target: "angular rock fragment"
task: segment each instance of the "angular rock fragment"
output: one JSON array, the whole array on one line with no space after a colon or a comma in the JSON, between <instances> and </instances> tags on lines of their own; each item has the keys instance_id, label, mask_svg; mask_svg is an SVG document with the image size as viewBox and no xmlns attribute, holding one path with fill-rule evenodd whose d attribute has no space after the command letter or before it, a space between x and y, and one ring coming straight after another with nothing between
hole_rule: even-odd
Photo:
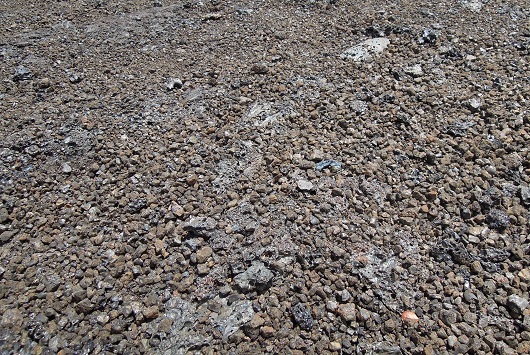
<instances>
[{"instance_id":1,"label":"angular rock fragment","mask_svg":"<svg viewBox=\"0 0 530 355\"><path fill-rule=\"evenodd\" d=\"M213 253L213 249L210 247L209 246L205 246L197 251L196 255L197 261L197 263L201 264L207 261L208 259L212 254Z\"/></svg>"},{"instance_id":2,"label":"angular rock fragment","mask_svg":"<svg viewBox=\"0 0 530 355\"><path fill-rule=\"evenodd\" d=\"M343 165L339 162L335 160L324 160L322 161L316 165L315 169L319 171L329 167L329 168L337 170L340 170L342 166Z\"/></svg>"},{"instance_id":3,"label":"angular rock fragment","mask_svg":"<svg viewBox=\"0 0 530 355\"><path fill-rule=\"evenodd\" d=\"M298 180L297 183L298 188L302 191L309 191L313 190L314 186L310 181L304 180Z\"/></svg>"},{"instance_id":4,"label":"angular rock fragment","mask_svg":"<svg viewBox=\"0 0 530 355\"><path fill-rule=\"evenodd\" d=\"M84 299L76 305L76 309L79 313L88 314L92 312L94 310L95 306L88 298L86 298Z\"/></svg>"},{"instance_id":5,"label":"angular rock fragment","mask_svg":"<svg viewBox=\"0 0 530 355\"><path fill-rule=\"evenodd\" d=\"M147 200L145 199L137 199L135 200L130 202L127 206L127 208L128 212L132 213L136 213L141 211L141 210L147 206Z\"/></svg>"},{"instance_id":6,"label":"angular rock fragment","mask_svg":"<svg viewBox=\"0 0 530 355\"><path fill-rule=\"evenodd\" d=\"M529 305L529 301L528 300L517 295L510 295L507 301L507 305L510 311L512 311L515 316L518 317L522 315L525 310Z\"/></svg>"},{"instance_id":7,"label":"angular rock fragment","mask_svg":"<svg viewBox=\"0 0 530 355\"><path fill-rule=\"evenodd\" d=\"M462 6L473 12L478 13L480 12L483 6L483 4L481 0L460 0Z\"/></svg>"},{"instance_id":8,"label":"angular rock fragment","mask_svg":"<svg viewBox=\"0 0 530 355\"><path fill-rule=\"evenodd\" d=\"M418 77L420 77L424 75L424 73L420 64L418 64L408 67L406 67L403 69L405 73L415 78Z\"/></svg>"},{"instance_id":9,"label":"angular rock fragment","mask_svg":"<svg viewBox=\"0 0 530 355\"><path fill-rule=\"evenodd\" d=\"M354 304L342 304L338 306L338 310L337 311L341 318L346 322L355 321L356 317L356 309Z\"/></svg>"},{"instance_id":10,"label":"angular rock fragment","mask_svg":"<svg viewBox=\"0 0 530 355\"><path fill-rule=\"evenodd\" d=\"M197 236L208 237L215 228L216 228L217 224L216 220L210 217L195 217L184 223L183 228L184 230L193 234Z\"/></svg>"},{"instance_id":11,"label":"angular rock fragment","mask_svg":"<svg viewBox=\"0 0 530 355\"><path fill-rule=\"evenodd\" d=\"M197 308L194 304L176 297L172 297L165 305L166 312L163 319L168 319L165 321L168 335L160 344L160 350L167 353L185 354L191 348L205 344L212 339L205 334L201 334L193 330L193 326L203 314L203 310Z\"/></svg>"},{"instance_id":12,"label":"angular rock fragment","mask_svg":"<svg viewBox=\"0 0 530 355\"><path fill-rule=\"evenodd\" d=\"M72 172L72 168L71 167L68 163L64 163L61 167L61 171L66 174L68 174Z\"/></svg>"},{"instance_id":13,"label":"angular rock fragment","mask_svg":"<svg viewBox=\"0 0 530 355\"><path fill-rule=\"evenodd\" d=\"M9 214L6 208L0 208L0 223L3 223L7 221L9 217Z\"/></svg>"},{"instance_id":14,"label":"angular rock fragment","mask_svg":"<svg viewBox=\"0 0 530 355\"><path fill-rule=\"evenodd\" d=\"M18 232L18 230L13 230L11 231L5 231L1 233L0 234L0 242L5 243L11 240Z\"/></svg>"},{"instance_id":15,"label":"angular rock fragment","mask_svg":"<svg viewBox=\"0 0 530 355\"><path fill-rule=\"evenodd\" d=\"M27 68L23 66L18 66L15 71L13 78L14 81L19 81L30 80L33 76L32 72Z\"/></svg>"},{"instance_id":16,"label":"angular rock fragment","mask_svg":"<svg viewBox=\"0 0 530 355\"><path fill-rule=\"evenodd\" d=\"M234 280L238 286L242 291L250 291L256 289L259 291L261 291L267 288L274 275L272 271L267 268L262 262L258 261L254 261L250 267L244 272L236 276Z\"/></svg>"},{"instance_id":17,"label":"angular rock fragment","mask_svg":"<svg viewBox=\"0 0 530 355\"><path fill-rule=\"evenodd\" d=\"M375 342L367 340L364 340L359 343L357 347L357 354L371 354L398 355L402 354L401 348L386 341L379 342Z\"/></svg>"},{"instance_id":18,"label":"angular rock fragment","mask_svg":"<svg viewBox=\"0 0 530 355\"><path fill-rule=\"evenodd\" d=\"M489 224L490 228L501 230L502 230L509 226L510 224L510 219L506 212L503 211L498 209L492 209L488 214L487 218L486 219Z\"/></svg>"},{"instance_id":19,"label":"angular rock fragment","mask_svg":"<svg viewBox=\"0 0 530 355\"><path fill-rule=\"evenodd\" d=\"M390 44L390 40L387 38L373 38L360 43L348 49L341 54L341 58L358 62L364 62L373 60L376 56L382 53L388 46Z\"/></svg>"},{"instance_id":20,"label":"angular rock fragment","mask_svg":"<svg viewBox=\"0 0 530 355\"><path fill-rule=\"evenodd\" d=\"M179 89L182 88L183 84L182 81L178 78L171 78L167 81L166 86L166 88L169 90Z\"/></svg>"},{"instance_id":21,"label":"angular rock fragment","mask_svg":"<svg viewBox=\"0 0 530 355\"><path fill-rule=\"evenodd\" d=\"M219 326L222 332L223 339L228 339L228 337L237 332L240 328L242 326L252 320L255 314L252 306L252 302L248 301L236 301L230 305L223 308L219 314L219 318L215 321Z\"/></svg>"},{"instance_id":22,"label":"angular rock fragment","mask_svg":"<svg viewBox=\"0 0 530 355\"><path fill-rule=\"evenodd\" d=\"M421 44L434 44L436 41L438 37L438 33L431 29L424 29L418 41Z\"/></svg>"},{"instance_id":23,"label":"angular rock fragment","mask_svg":"<svg viewBox=\"0 0 530 355\"><path fill-rule=\"evenodd\" d=\"M307 330L311 330L314 325L314 320L311 313L309 309L301 303L299 303L292 307L291 312L294 320L302 329Z\"/></svg>"},{"instance_id":24,"label":"angular rock fragment","mask_svg":"<svg viewBox=\"0 0 530 355\"><path fill-rule=\"evenodd\" d=\"M254 74L267 74L269 71L269 69L265 63L257 63L251 67L251 72Z\"/></svg>"}]
</instances>

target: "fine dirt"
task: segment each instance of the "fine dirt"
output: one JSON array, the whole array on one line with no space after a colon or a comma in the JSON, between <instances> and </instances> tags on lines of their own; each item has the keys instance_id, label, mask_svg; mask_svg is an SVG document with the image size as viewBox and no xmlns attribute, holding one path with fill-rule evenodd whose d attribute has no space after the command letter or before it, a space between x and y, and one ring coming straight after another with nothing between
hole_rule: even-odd
<instances>
[{"instance_id":1,"label":"fine dirt","mask_svg":"<svg viewBox=\"0 0 530 355\"><path fill-rule=\"evenodd\" d=\"M530 282L530 156L529 152L530 48L530 7L526 0L371 1L231 0L179 1L161 0L1 1L0 15L0 353L5 354L263 354L448 354L528 354L530 350L530 313L528 290Z\"/></svg>"}]
</instances>

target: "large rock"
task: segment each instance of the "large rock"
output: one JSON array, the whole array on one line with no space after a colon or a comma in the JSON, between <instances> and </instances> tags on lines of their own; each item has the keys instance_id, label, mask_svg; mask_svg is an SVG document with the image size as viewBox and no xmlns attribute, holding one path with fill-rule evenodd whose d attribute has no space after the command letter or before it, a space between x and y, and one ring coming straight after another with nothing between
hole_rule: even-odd
<instances>
[{"instance_id":1,"label":"large rock","mask_svg":"<svg viewBox=\"0 0 530 355\"><path fill-rule=\"evenodd\" d=\"M529 305L529 301L528 300L517 295L509 295L507 305L510 311L517 317L522 315L525 310Z\"/></svg>"},{"instance_id":2,"label":"large rock","mask_svg":"<svg viewBox=\"0 0 530 355\"><path fill-rule=\"evenodd\" d=\"M252 320L255 314L252 306L252 302L248 301L237 301L233 303L229 306L223 307L218 318L213 322L219 324L219 329L223 329L222 330L223 339L227 340L230 336L238 331L240 327Z\"/></svg>"},{"instance_id":3,"label":"large rock","mask_svg":"<svg viewBox=\"0 0 530 355\"><path fill-rule=\"evenodd\" d=\"M292 307L291 312L295 322L304 330L309 330L313 328L314 322L311 312L308 308L301 303L299 303Z\"/></svg>"},{"instance_id":4,"label":"large rock","mask_svg":"<svg viewBox=\"0 0 530 355\"><path fill-rule=\"evenodd\" d=\"M348 49L341 54L341 58L355 61L356 62L360 62L371 61L376 56L383 52L387 48L390 43L389 39L382 37L380 38L375 38L367 40Z\"/></svg>"},{"instance_id":5,"label":"large rock","mask_svg":"<svg viewBox=\"0 0 530 355\"><path fill-rule=\"evenodd\" d=\"M214 230L216 228L217 224L216 220L210 217L194 217L196 218L191 218L188 222L184 223L183 228L184 230L192 233L195 235L204 237L209 238Z\"/></svg>"},{"instance_id":6,"label":"large rock","mask_svg":"<svg viewBox=\"0 0 530 355\"><path fill-rule=\"evenodd\" d=\"M478 13L480 12L483 6L483 5L482 1L478 0L461 0L460 3L461 1L462 6L469 10L473 12Z\"/></svg>"},{"instance_id":7,"label":"large rock","mask_svg":"<svg viewBox=\"0 0 530 355\"><path fill-rule=\"evenodd\" d=\"M272 271L267 268L262 262L258 261L254 261L250 267L244 272L236 276L234 280L242 291L250 291L254 289L263 290L267 288L274 275Z\"/></svg>"}]
</instances>

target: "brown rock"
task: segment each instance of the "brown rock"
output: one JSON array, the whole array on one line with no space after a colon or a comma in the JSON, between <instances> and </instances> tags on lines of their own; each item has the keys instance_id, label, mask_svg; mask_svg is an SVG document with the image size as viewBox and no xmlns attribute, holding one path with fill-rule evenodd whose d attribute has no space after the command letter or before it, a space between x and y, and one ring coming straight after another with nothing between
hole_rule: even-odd
<instances>
[{"instance_id":1,"label":"brown rock","mask_svg":"<svg viewBox=\"0 0 530 355\"><path fill-rule=\"evenodd\" d=\"M171 327L173 324L173 320L169 318L165 317L160 321L160 322L158 326L158 331L162 333L167 333L170 331Z\"/></svg>"},{"instance_id":2,"label":"brown rock","mask_svg":"<svg viewBox=\"0 0 530 355\"><path fill-rule=\"evenodd\" d=\"M273 337L276 332L276 331L273 327L269 326L262 326L260 329L260 333L263 337L268 338Z\"/></svg>"},{"instance_id":3,"label":"brown rock","mask_svg":"<svg viewBox=\"0 0 530 355\"><path fill-rule=\"evenodd\" d=\"M4 313L1 319L1 324L3 328L8 327L12 327L16 329L20 328L23 322L23 318L22 314L19 309L14 308L10 308L12 309L7 309Z\"/></svg>"},{"instance_id":4,"label":"brown rock","mask_svg":"<svg viewBox=\"0 0 530 355\"><path fill-rule=\"evenodd\" d=\"M523 280L527 282L530 281L530 268L525 268L518 272L518 276Z\"/></svg>"},{"instance_id":5,"label":"brown rock","mask_svg":"<svg viewBox=\"0 0 530 355\"><path fill-rule=\"evenodd\" d=\"M265 321L259 314L255 314L251 321L249 322L249 326L252 328L257 328L262 326L265 322Z\"/></svg>"},{"instance_id":6,"label":"brown rock","mask_svg":"<svg viewBox=\"0 0 530 355\"><path fill-rule=\"evenodd\" d=\"M94 309L95 306L94 305L88 298L85 298L76 305L76 310L80 313L87 314L91 313Z\"/></svg>"},{"instance_id":7,"label":"brown rock","mask_svg":"<svg viewBox=\"0 0 530 355\"><path fill-rule=\"evenodd\" d=\"M18 230L14 230L10 231L5 231L0 234L0 242L5 243L11 240L18 232Z\"/></svg>"},{"instance_id":8,"label":"brown rock","mask_svg":"<svg viewBox=\"0 0 530 355\"><path fill-rule=\"evenodd\" d=\"M530 354L530 341L524 341L520 343L517 348L517 352L520 354Z\"/></svg>"},{"instance_id":9,"label":"brown rock","mask_svg":"<svg viewBox=\"0 0 530 355\"><path fill-rule=\"evenodd\" d=\"M201 264L207 261L209 257L213 254L213 249L209 246L205 246L197 251L196 255L197 261L197 263Z\"/></svg>"},{"instance_id":10,"label":"brown rock","mask_svg":"<svg viewBox=\"0 0 530 355\"><path fill-rule=\"evenodd\" d=\"M356 317L356 311L355 304L343 304L338 306L337 311L341 318L346 322L355 321Z\"/></svg>"},{"instance_id":11,"label":"brown rock","mask_svg":"<svg viewBox=\"0 0 530 355\"><path fill-rule=\"evenodd\" d=\"M7 221L9 217L9 216L8 212L6 208L1 208L0 211L0 223L3 223Z\"/></svg>"},{"instance_id":12,"label":"brown rock","mask_svg":"<svg viewBox=\"0 0 530 355\"><path fill-rule=\"evenodd\" d=\"M269 71L269 69L266 64L262 63L260 63L253 65L251 68L251 72L255 74L267 74Z\"/></svg>"},{"instance_id":13,"label":"brown rock","mask_svg":"<svg viewBox=\"0 0 530 355\"><path fill-rule=\"evenodd\" d=\"M143 314L146 319L153 319L158 317L159 313L159 307L157 306L152 306L143 310Z\"/></svg>"},{"instance_id":14,"label":"brown rock","mask_svg":"<svg viewBox=\"0 0 530 355\"><path fill-rule=\"evenodd\" d=\"M340 351L342 348L342 346L340 342L334 341L329 343L329 350L334 351Z\"/></svg>"}]
</instances>

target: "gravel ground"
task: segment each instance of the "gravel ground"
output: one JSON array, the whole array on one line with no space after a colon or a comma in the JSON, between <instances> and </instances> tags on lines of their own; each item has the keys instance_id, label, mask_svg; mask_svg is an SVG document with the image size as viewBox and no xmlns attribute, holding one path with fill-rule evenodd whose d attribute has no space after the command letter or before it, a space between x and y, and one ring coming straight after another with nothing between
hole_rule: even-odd
<instances>
[{"instance_id":1,"label":"gravel ground","mask_svg":"<svg viewBox=\"0 0 530 355\"><path fill-rule=\"evenodd\" d=\"M0 353L5 354L204 354L326 354L528 354L530 350L530 234L530 158L529 150L530 50L530 7L526 0L376 1L231 0L147 1L81 0L32 2L0 0Z\"/></svg>"}]
</instances>

